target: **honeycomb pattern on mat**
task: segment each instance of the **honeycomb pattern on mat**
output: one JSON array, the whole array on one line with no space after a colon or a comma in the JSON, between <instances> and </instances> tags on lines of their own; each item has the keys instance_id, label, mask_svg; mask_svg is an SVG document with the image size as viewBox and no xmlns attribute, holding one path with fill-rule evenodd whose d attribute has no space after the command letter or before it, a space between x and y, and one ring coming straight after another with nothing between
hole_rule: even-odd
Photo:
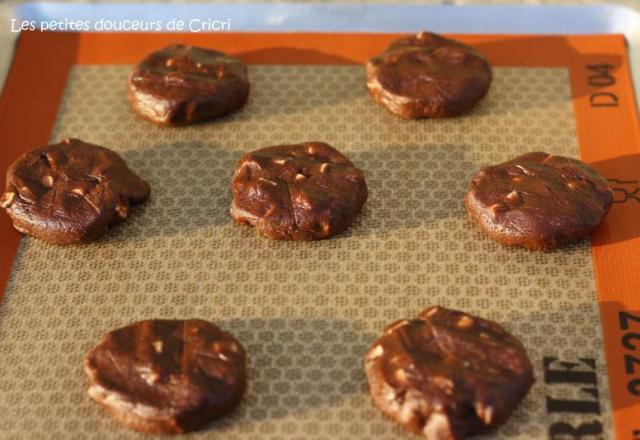
<instances>
[{"instance_id":1,"label":"honeycomb pattern on mat","mask_svg":"<svg viewBox=\"0 0 640 440\"><path fill-rule=\"evenodd\" d=\"M0 314L0 431L3 438L55 438L118 439L139 437L120 426L86 396L82 359L107 330L144 318L196 317L213 320L236 335L248 349L250 383L246 399L236 412L194 437L234 439L339 438L404 438L405 434L371 405L360 359L386 322L414 315L431 304L459 308L500 322L523 340L536 367L537 381L531 393L506 426L494 434L498 438L544 438L553 418L546 415L542 365L544 355L574 360L588 356L597 360L604 427L611 433L606 371L589 247L586 241L558 252L538 253L503 248L482 236L466 216L461 202L471 176L480 166L535 149L576 157L577 144L566 69L498 68L489 96L472 114L458 119L413 121L401 120L369 101L359 66L251 66L252 96L245 110L219 121L179 129L159 128L131 114L124 94L128 67L82 66L72 71L51 139L73 136L118 150L152 186L151 201L133 210L132 218L92 245L56 247L28 238L22 241ZM333 240L310 243L273 242L229 220L229 184L236 160L246 151L268 145L322 139L346 153L366 174L371 197L355 228ZM570 390L553 390L553 396L571 395Z\"/></svg>"}]
</instances>

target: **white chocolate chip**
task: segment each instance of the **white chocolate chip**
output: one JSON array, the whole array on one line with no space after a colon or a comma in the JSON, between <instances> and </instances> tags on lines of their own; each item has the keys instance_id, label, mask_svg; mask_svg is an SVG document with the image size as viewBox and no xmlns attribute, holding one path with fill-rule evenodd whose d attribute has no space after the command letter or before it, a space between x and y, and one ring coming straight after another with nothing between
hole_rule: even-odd
<instances>
[{"instance_id":1,"label":"white chocolate chip","mask_svg":"<svg viewBox=\"0 0 640 440\"><path fill-rule=\"evenodd\" d=\"M400 368L395 371L394 375L395 377L398 381L399 382L403 384L408 382L408 375L406 370L402 368Z\"/></svg>"},{"instance_id":2,"label":"white chocolate chip","mask_svg":"<svg viewBox=\"0 0 640 440\"><path fill-rule=\"evenodd\" d=\"M494 408L490 406L485 406L481 403L476 403L475 406L476 413L478 417L485 425L489 425L492 423L494 415Z\"/></svg>"},{"instance_id":3,"label":"white chocolate chip","mask_svg":"<svg viewBox=\"0 0 640 440\"><path fill-rule=\"evenodd\" d=\"M126 219L128 215L128 210L127 206L120 201L116 206L115 209L116 213L120 219Z\"/></svg>"},{"instance_id":4,"label":"white chocolate chip","mask_svg":"<svg viewBox=\"0 0 640 440\"><path fill-rule=\"evenodd\" d=\"M534 175L534 173L525 167L521 165L516 165L516 168L520 169L523 173L523 174L528 175Z\"/></svg>"},{"instance_id":5,"label":"white chocolate chip","mask_svg":"<svg viewBox=\"0 0 640 440\"><path fill-rule=\"evenodd\" d=\"M449 379L445 377L437 376L435 376L430 379L434 383L440 388L444 390L446 394L451 395L453 392L454 387L454 383Z\"/></svg>"},{"instance_id":6,"label":"white chocolate chip","mask_svg":"<svg viewBox=\"0 0 640 440\"><path fill-rule=\"evenodd\" d=\"M475 322L473 318L467 315L462 315L458 320L456 324L456 327L460 329L467 329L473 326Z\"/></svg>"},{"instance_id":7,"label":"white chocolate chip","mask_svg":"<svg viewBox=\"0 0 640 440\"><path fill-rule=\"evenodd\" d=\"M426 317L430 317L437 313L439 311L440 307L438 306L433 306L424 313L424 314Z\"/></svg>"},{"instance_id":8,"label":"white chocolate chip","mask_svg":"<svg viewBox=\"0 0 640 440\"><path fill-rule=\"evenodd\" d=\"M72 193L74 193L78 195L82 196L84 195L84 191L83 188L79 187L72 189Z\"/></svg>"},{"instance_id":9,"label":"white chocolate chip","mask_svg":"<svg viewBox=\"0 0 640 440\"><path fill-rule=\"evenodd\" d=\"M306 177L302 174L297 173L295 177L295 181L301 181L306 179Z\"/></svg>"},{"instance_id":10,"label":"white chocolate chip","mask_svg":"<svg viewBox=\"0 0 640 440\"><path fill-rule=\"evenodd\" d=\"M370 350L368 357L369 359L373 359L381 356L384 354L384 350L383 345L379 344L374 347L374 348Z\"/></svg>"},{"instance_id":11,"label":"white chocolate chip","mask_svg":"<svg viewBox=\"0 0 640 440\"><path fill-rule=\"evenodd\" d=\"M0 205L1 207L6 208L10 206L13 201L15 197L15 192L5 192L3 196L1 202L0 200Z\"/></svg>"},{"instance_id":12,"label":"white chocolate chip","mask_svg":"<svg viewBox=\"0 0 640 440\"><path fill-rule=\"evenodd\" d=\"M489 406L490 407L486 407L484 413L484 419L483 419L486 425L490 425L493 420L494 410L494 408Z\"/></svg>"},{"instance_id":13,"label":"white chocolate chip","mask_svg":"<svg viewBox=\"0 0 640 440\"><path fill-rule=\"evenodd\" d=\"M431 440L444 440L453 438L448 417L444 414L434 411L424 425L423 432L425 438Z\"/></svg>"},{"instance_id":14,"label":"white chocolate chip","mask_svg":"<svg viewBox=\"0 0 640 440\"><path fill-rule=\"evenodd\" d=\"M258 180L273 186L277 186L277 182L264 178L260 177Z\"/></svg>"},{"instance_id":15,"label":"white chocolate chip","mask_svg":"<svg viewBox=\"0 0 640 440\"><path fill-rule=\"evenodd\" d=\"M275 159L274 158L273 163L280 165L284 165L288 160L289 159Z\"/></svg>"},{"instance_id":16,"label":"white chocolate chip","mask_svg":"<svg viewBox=\"0 0 640 440\"><path fill-rule=\"evenodd\" d=\"M155 385L153 384L157 383L160 378L160 374L152 369L148 367L141 367L137 370L140 375L140 376L146 383L150 385Z\"/></svg>"},{"instance_id":17,"label":"white chocolate chip","mask_svg":"<svg viewBox=\"0 0 640 440\"><path fill-rule=\"evenodd\" d=\"M320 168L320 172L323 173L324 173L328 170L329 166L329 163L323 163Z\"/></svg>"},{"instance_id":18,"label":"white chocolate chip","mask_svg":"<svg viewBox=\"0 0 640 440\"><path fill-rule=\"evenodd\" d=\"M46 187L51 187L53 184L53 177L49 175L46 175L42 177L42 184Z\"/></svg>"},{"instance_id":19,"label":"white chocolate chip","mask_svg":"<svg viewBox=\"0 0 640 440\"><path fill-rule=\"evenodd\" d=\"M160 340L156 340L158 341L154 341L152 344L156 353L162 353L163 349L163 342Z\"/></svg>"},{"instance_id":20,"label":"white chocolate chip","mask_svg":"<svg viewBox=\"0 0 640 440\"><path fill-rule=\"evenodd\" d=\"M521 197L519 193L518 192L514 190L505 196L505 198L508 202L515 203L521 201Z\"/></svg>"},{"instance_id":21,"label":"white chocolate chip","mask_svg":"<svg viewBox=\"0 0 640 440\"><path fill-rule=\"evenodd\" d=\"M171 66L175 65L175 59L171 58L170 58L166 60L165 65L167 67L173 67Z\"/></svg>"}]
</instances>

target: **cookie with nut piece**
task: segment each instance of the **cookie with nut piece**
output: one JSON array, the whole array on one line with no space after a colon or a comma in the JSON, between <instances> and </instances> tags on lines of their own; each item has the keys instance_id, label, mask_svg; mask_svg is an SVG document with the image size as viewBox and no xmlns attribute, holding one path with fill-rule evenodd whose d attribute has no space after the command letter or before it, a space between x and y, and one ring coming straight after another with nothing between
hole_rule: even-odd
<instances>
[{"instance_id":1,"label":"cookie with nut piece","mask_svg":"<svg viewBox=\"0 0 640 440\"><path fill-rule=\"evenodd\" d=\"M6 180L6 187L0 203L12 219L14 227L21 232L55 244L67 244L91 241L103 234L109 226L122 222L128 218L130 205L147 200L151 192L148 183L131 171L121 157L114 151L76 139L67 139L62 142L31 150L20 157L8 168Z\"/></svg>"},{"instance_id":2,"label":"cookie with nut piece","mask_svg":"<svg viewBox=\"0 0 640 440\"><path fill-rule=\"evenodd\" d=\"M461 312L440 307L432 307L425 310L415 319L404 319L391 324L373 344L364 359L365 370L373 401L377 407L407 430L422 435L428 440L461 439L490 430L505 422L528 392L534 381L532 365L521 342L496 323Z\"/></svg>"},{"instance_id":3,"label":"cookie with nut piece","mask_svg":"<svg viewBox=\"0 0 640 440\"><path fill-rule=\"evenodd\" d=\"M280 240L312 240L328 238L345 230L353 223L369 196L363 172L342 154L328 144L320 142L307 142L302 144L273 146L257 150L244 155L238 163L231 184L233 197L231 209L231 215L236 222L252 226L269 238Z\"/></svg>"},{"instance_id":4,"label":"cookie with nut piece","mask_svg":"<svg viewBox=\"0 0 640 440\"><path fill-rule=\"evenodd\" d=\"M505 245L519 246L533 250L550 250L587 237L604 219L613 200L613 193L608 181L593 168L578 160L541 152L525 154L503 163L483 168L473 178L465 198L465 205L469 214L491 238Z\"/></svg>"},{"instance_id":5,"label":"cookie with nut piece","mask_svg":"<svg viewBox=\"0 0 640 440\"><path fill-rule=\"evenodd\" d=\"M105 407L118 422L132 429L148 433L161 434L178 434L192 431L202 428L212 420L230 411L238 405L246 389L246 355L243 346L231 335L210 322L197 319L183 320L151 320L141 321L109 332L98 345L89 352L85 359L85 371L90 380L88 391L90 397Z\"/></svg>"},{"instance_id":6,"label":"cookie with nut piece","mask_svg":"<svg viewBox=\"0 0 640 440\"><path fill-rule=\"evenodd\" d=\"M135 67L129 77L128 88L128 98L133 109L144 118L161 125L186 125L227 115L240 109L247 102L250 88L247 67L241 60L219 51L184 45L172 45L151 53Z\"/></svg>"},{"instance_id":7,"label":"cookie with nut piece","mask_svg":"<svg viewBox=\"0 0 640 440\"><path fill-rule=\"evenodd\" d=\"M396 115L409 119L447 117L460 115L470 110L485 96L492 82L492 71L489 63L482 54L473 48L460 42L429 32L421 32L416 35L407 36L393 41L385 51L368 62L366 68L367 84L370 94L375 101Z\"/></svg>"}]
</instances>

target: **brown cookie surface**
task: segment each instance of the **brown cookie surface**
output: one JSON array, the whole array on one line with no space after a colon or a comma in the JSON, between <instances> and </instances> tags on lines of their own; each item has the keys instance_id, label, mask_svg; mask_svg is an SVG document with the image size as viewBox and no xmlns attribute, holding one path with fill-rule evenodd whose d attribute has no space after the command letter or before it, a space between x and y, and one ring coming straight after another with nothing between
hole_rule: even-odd
<instances>
[{"instance_id":1,"label":"brown cookie surface","mask_svg":"<svg viewBox=\"0 0 640 440\"><path fill-rule=\"evenodd\" d=\"M128 427L140 431L150 433L175 434L196 430L204 426L213 419L231 410L240 402L246 387L245 350L233 336L207 321L192 319L188 320L150 320L138 322L108 333L100 343L89 352L85 360L85 371L90 378L89 395L108 410L116 420Z\"/></svg>"},{"instance_id":2,"label":"brown cookie surface","mask_svg":"<svg viewBox=\"0 0 640 440\"><path fill-rule=\"evenodd\" d=\"M471 47L429 32L421 32L416 35L404 37L394 41L383 53L371 59L366 65L367 86L373 99L397 115L410 119L457 116L470 110L487 92L492 80L492 72L489 63L481 54Z\"/></svg>"},{"instance_id":3,"label":"brown cookie surface","mask_svg":"<svg viewBox=\"0 0 640 440\"><path fill-rule=\"evenodd\" d=\"M498 324L460 312L439 307L431 307L422 312L417 319L397 321L386 328L382 336L375 341L365 357L365 370L374 403L385 413L409 431L420 434L430 440L460 439L489 430L506 421L510 414L528 392L534 380L531 363L520 341L508 333Z\"/></svg>"},{"instance_id":4,"label":"brown cookie surface","mask_svg":"<svg viewBox=\"0 0 640 440\"><path fill-rule=\"evenodd\" d=\"M246 65L242 61L218 51L183 45L172 45L149 54L130 74L128 88L129 101L134 110L142 116L156 123L164 125L185 125L222 116L236 111L246 103L250 89Z\"/></svg>"},{"instance_id":5,"label":"brown cookie surface","mask_svg":"<svg viewBox=\"0 0 640 440\"><path fill-rule=\"evenodd\" d=\"M103 234L108 226L124 221L128 217L130 204L146 201L150 194L150 187L146 182L131 171L121 157L113 151L75 139L67 139L60 143L29 151L16 160L7 171L6 187L0 203L11 217L15 228L23 233L34 236L51 243L66 244L91 241Z\"/></svg>"},{"instance_id":6,"label":"brown cookie surface","mask_svg":"<svg viewBox=\"0 0 640 440\"><path fill-rule=\"evenodd\" d=\"M585 238L602 222L613 200L613 193L606 179L591 167L577 160L535 151L498 165L487 167L478 172L471 182L469 191L465 198L465 206L470 215L490 237L502 244L520 246L533 250L549 250Z\"/></svg>"},{"instance_id":7,"label":"brown cookie surface","mask_svg":"<svg viewBox=\"0 0 640 440\"><path fill-rule=\"evenodd\" d=\"M233 196L231 214L236 222L252 226L271 239L310 240L327 238L347 229L353 222L367 200L368 192L363 172L354 166L352 162L330 145L319 142L268 147L246 154L238 162L231 186Z\"/></svg>"}]
</instances>

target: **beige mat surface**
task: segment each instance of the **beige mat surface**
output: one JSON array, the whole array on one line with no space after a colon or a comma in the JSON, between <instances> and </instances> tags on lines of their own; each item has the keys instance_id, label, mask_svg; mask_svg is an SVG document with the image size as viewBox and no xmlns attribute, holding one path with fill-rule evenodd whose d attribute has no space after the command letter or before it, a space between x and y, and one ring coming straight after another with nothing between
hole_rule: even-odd
<instances>
[{"instance_id":1,"label":"beige mat surface","mask_svg":"<svg viewBox=\"0 0 640 440\"><path fill-rule=\"evenodd\" d=\"M612 437L606 373L589 244L585 242L556 252L538 253L503 248L484 237L465 215L462 200L470 178L480 166L535 150L577 157L577 139L566 69L496 68L494 85L485 101L468 116L451 120L402 121L373 104L367 96L360 66L251 66L252 97L242 112L220 121L179 129L159 128L134 116L126 103L125 88L128 66L81 67L72 70L52 138L75 137L115 149L152 185L152 200L133 211L132 218L92 245L57 247L28 238L23 239L0 312L0 430L1 438L75 438L118 439L140 437L120 426L87 397L82 357L109 330L140 319L195 317L212 320L236 335L249 351L249 390L239 410L193 437L236 439L341 438L410 438L371 405L360 360L386 322L413 316L432 304L462 309L498 321L523 340L536 368L537 381L526 400L495 438L546 438L549 425L559 419L546 413L543 357L592 358L596 360L605 437ZM229 182L236 162L243 152L271 144L323 140L347 154L366 174L371 196L363 214L350 232L330 240L311 243L273 242L231 222ZM555 387L552 396L571 396L572 390Z\"/></svg>"}]
</instances>

